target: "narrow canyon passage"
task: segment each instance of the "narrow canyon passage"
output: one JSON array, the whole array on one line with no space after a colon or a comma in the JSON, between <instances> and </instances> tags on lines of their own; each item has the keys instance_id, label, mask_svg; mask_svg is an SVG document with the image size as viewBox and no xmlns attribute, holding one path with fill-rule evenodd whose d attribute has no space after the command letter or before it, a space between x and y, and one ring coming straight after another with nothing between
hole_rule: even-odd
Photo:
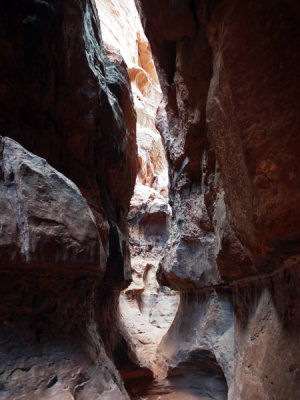
<instances>
[{"instance_id":1,"label":"narrow canyon passage","mask_svg":"<svg viewBox=\"0 0 300 400\"><path fill-rule=\"evenodd\" d=\"M166 255L167 249L169 222L172 212L169 202L169 183L168 164L163 141L167 140L167 123L165 119L164 135L156 129L157 114L164 111L165 106L149 43L144 33L134 0L97 0L96 4L98 9L104 44L108 52L118 53L122 56L128 67L137 118L137 133L138 167L136 183L128 217L132 274L132 282L119 296L119 329L127 345L123 352L124 362L117 352L115 358L116 364L121 373L127 390L132 399L137 400L146 398L150 400L164 399L168 400L177 399L209 399L222 400L227 398L227 386L223 372L214 355L204 343L202 349L196 346L194 350L189 350L173 366L163 359L169 340L166 346L160 346L163 338L167 333L177 313L180 300L180 293L158 283L156 277L161 259Z\"/></svg>"},{"instance_id":2,"label":"narrow canyon passage","mask_svg":"<svg viewBox=\"0 0 300 400\"><path fill-rule=\"evenodd\" d=\"M300 394L300 209L299 29L300 1L283 0L0 0L0 400L299 400Z\"/></svg>"}]
</instances>

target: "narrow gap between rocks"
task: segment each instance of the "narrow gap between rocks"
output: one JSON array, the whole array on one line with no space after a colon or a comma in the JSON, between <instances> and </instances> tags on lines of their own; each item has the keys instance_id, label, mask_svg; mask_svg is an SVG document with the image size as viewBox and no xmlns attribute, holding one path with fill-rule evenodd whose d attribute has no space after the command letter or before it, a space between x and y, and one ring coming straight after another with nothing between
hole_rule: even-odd
<instances>
[{"instance_id":1,"label":"narrow gap between rocks","mask_svg":"<svg viewBox=\"0 0 300 400\"><path fill-rule=\"evenodd\" d=\"M163 98L150 47L133 0L96 0L104 44L109 54L121 54L128 68L137 119L138 174L128 217L132 273L132 283L121 294L119 300L119 329L124 339L123 347L119 349L115 361L122 376L131 399L137 400L178 399L205 399L208 392L220 391L220 399L224 399L224 374L215 359L211 361L211 354L189 354L186 360L169 371L160 357L159 345L172 324L179 306L180 298L179 293L159 285L156 278L159 262L167 250L168 230L168 221L172 212L169 203L169 189L168 164L161 135L155 125L157 113L164 109ZM203 358L210 361L203 364Z\"/></svg>"}]
</instances>

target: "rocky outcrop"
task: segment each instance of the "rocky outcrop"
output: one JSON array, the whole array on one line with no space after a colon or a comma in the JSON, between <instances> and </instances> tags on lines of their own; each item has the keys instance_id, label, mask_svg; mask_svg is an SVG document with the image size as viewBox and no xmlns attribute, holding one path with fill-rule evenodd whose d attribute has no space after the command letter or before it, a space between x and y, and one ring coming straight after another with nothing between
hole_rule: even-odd
<instances>
[{"instance_id":1,"label":"rocky outcrop","mask_svg":"<svg viewBox=\"0 0 300 400\"><path fill-rule=\"evenodd\" d=\"M75 184L48 164L45 159L40 158L27 151L12 139L2 138L1 143L1 215L2 226L0 247L1 251L1 312L2 324L0 329L1 341L1 397L6 399L44 399L58 397L79 399L88 395L94 398L127 398L121 379L105 352L97 327L100 321L95 318L94 309L101 281L104 277L105 267L101 258L103 247L93 214L86 201Z\"/></svg>"},{"instance_id":2,"label":"rocky outcrop","mask_svg":"<svg viewBox=\"0 0 300 400\"><path fill-rule=\"evenodd\" d=\"M2 53L1 74L2 78L0 127L2 132L17 140L30 151L45 158L51 165L76 183L87 199L103 231L103 242L108 230L100 212L107 213L110 219L118 223L125 218L134 185L137 162L135 150L136 146L135 135L136 118L131 98L128 74L124 63L115 59L112 63L107 57L104 52L96 10L92 1L64 1L59 5L54 1L4 2L1 6L1 28ZM115 181L116 171L120 177L120 181Z\"/></svg>"},{"instance_id":3,"label":"rocky outcrop","mask_svg":"<svg viewBox=\"0 0 300 400\"><path fill-rule=\"evenodd\" d=\"M97 269L101 272L100 255L101 243L93 215L85 200L76 185L57 171L48 165L46 161L28 152L12 139L4 138L0 143L2 156L1 163L2 179L1 210L5 210L6 221L2 223L1 242L3 268L10 270L10 265L18 267L34 264L44 269L46 265L66 265L70 267L76 264Z\"/></svg>"},{"instance_id":4,"label":"rocky outcrop","mask_svg":"<svg viewBox=\"0 0 300 400\"><path fill-rule=\"evenodd\" d=\"M168 252L161 264L158 275L160 282L182 292L181 312L177 316L163 344L183 336L187 326L195 327L196 343L192 340L171 351L167 347L162 357L169 367L184 361L179 350L183 346L185 351L209 350L208 365L212 353L223 370L229 387L229 399L284 399L297 397L299 386L297 373L300 361L299 353L294 348L299 332L299 293L293 284L299 280L299 175L296 170L299 156L299 122L295 105L299 97L297 82L298 51L296 47L298 6L290 2L245 1L192 2L184 1L164 2L136 0L137 5L153 52L166 105L159 108L157 126L163 135L170 168L170 203L172 207ZM232 304L215 323L217 327L203 336L203 326L211 321L211 314L202 317L207 304L215 304L216 309L223 310L223 290L227 299L225 303ZM199 294L191 300L202 323L195 322L186 308L186 297L195 292ZM218 345L226 333L234 339L234 346ZM278 357L279 346L287 358ZM196 300L205 294L206 300Z\"/></svg>"},{"instance_id":5,"label":"rocky outcrop","mask_svg":"<svg viewBox=\"0 0 300 400\"><path fill-rule=\"evenodd\" d=\"M32 0L4 2L0 5L1 76L0 105L0 129L3 136L1 140L0 208L1 298L0 355L1 359L0 386L0 399L128 399L127 394L120 376L111 359L117 336L115 302L120 292L131 280L128 239L127 215L137 173L136 120L128 73L123 60L117 53L104 51L96 8L93 1L65 0L61 2Z\"/></svg>"}]
</instances>

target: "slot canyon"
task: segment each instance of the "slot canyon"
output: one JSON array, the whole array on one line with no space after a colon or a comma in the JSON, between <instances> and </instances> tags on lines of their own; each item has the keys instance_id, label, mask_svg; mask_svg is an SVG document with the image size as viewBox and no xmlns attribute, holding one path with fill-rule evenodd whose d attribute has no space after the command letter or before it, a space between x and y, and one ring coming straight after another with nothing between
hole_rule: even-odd
<instances>
[{"instance_id":1,"label":"slot canyon","mask_svg":"<svg viewBox=\"0 0 300 400\"><path fill-rule=\"evenodd\" d=\"M300 400L300 176L299 55L300 3L291 0L0 0L0 315L0 400Z\"/></svg>"}]
</instances>

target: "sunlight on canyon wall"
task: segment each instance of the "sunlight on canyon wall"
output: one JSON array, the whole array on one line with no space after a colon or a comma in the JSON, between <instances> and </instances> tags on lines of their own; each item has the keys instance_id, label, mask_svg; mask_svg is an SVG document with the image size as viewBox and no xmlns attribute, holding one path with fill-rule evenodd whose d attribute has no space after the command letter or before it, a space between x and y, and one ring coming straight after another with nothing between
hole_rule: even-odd
<instances>
[{"instance_id":1,"label":"sunlight on canyon wall","mask_svg":"<svg viewBox=\"0 0 300 400\"><path fill-rule=\"evenodd\" d=\"M125 339L134 355L138 364L157 373L155 363L157 346L173 321L179 302L179 297L177 293L166 288L162 292L156 279L156 272L159 266L159 261L165 252L167 240L167 226L171 211L168 201L168 167L164 148L161 137L155 126L156 114L159 106L162 102L162 95L149 44L144 32L133 0L126 1L122 0L96 0L105 46L110 53L118 53L122 56L128 67L137 118L138 175L129 215L129 222L131 257L133 283L120 295L120 328Z\"/></svg>"}]
</instances>

